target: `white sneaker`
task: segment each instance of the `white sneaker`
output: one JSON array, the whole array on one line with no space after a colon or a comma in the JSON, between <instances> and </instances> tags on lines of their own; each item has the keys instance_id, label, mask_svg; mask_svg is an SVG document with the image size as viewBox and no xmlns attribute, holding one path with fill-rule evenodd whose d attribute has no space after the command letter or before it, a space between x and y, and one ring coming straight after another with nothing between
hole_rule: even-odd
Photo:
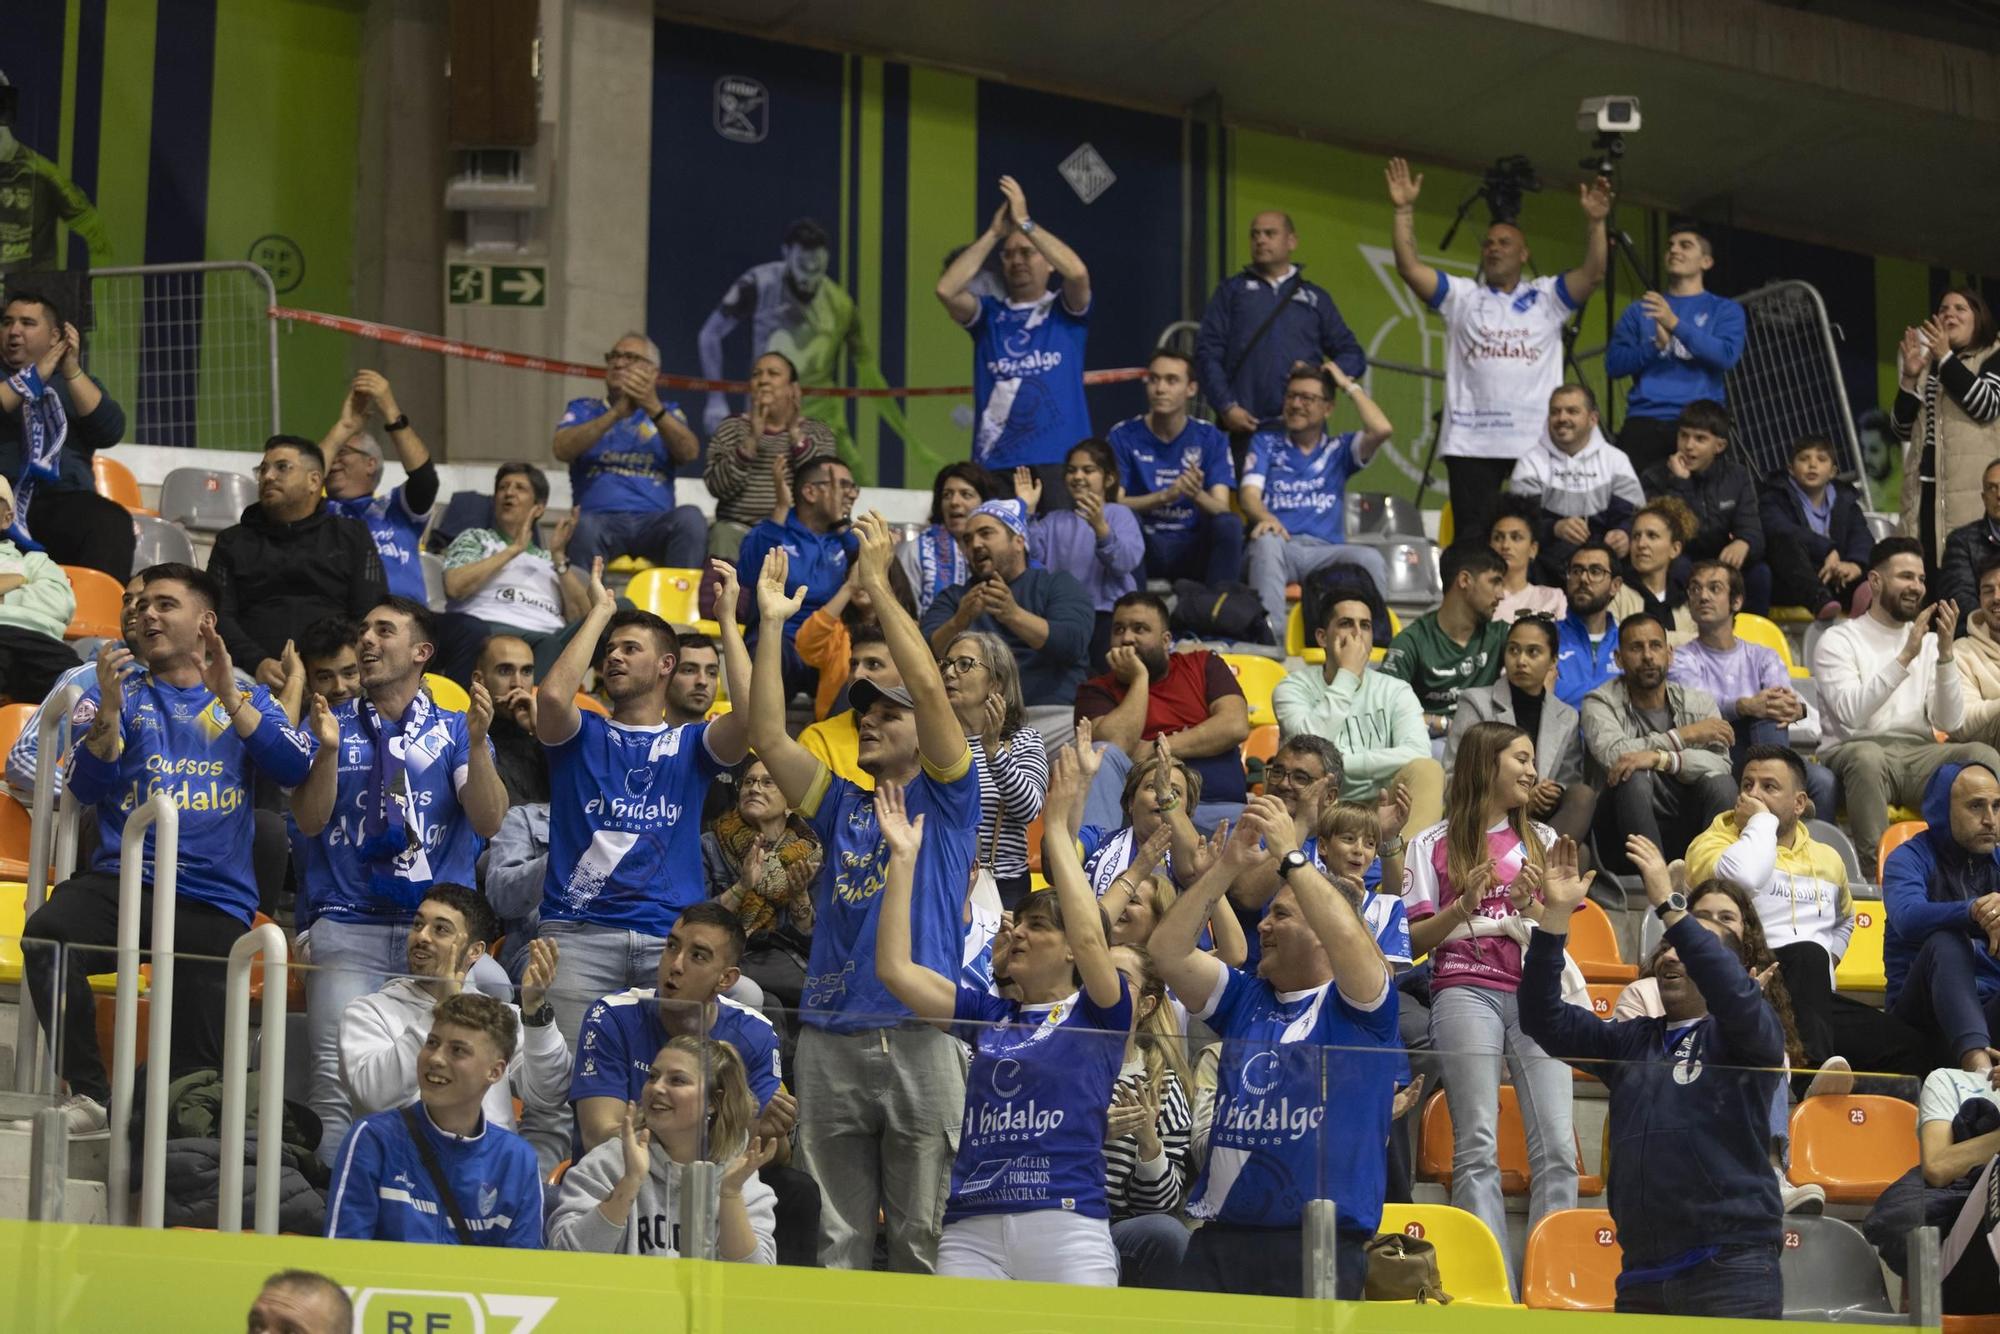
<instances>
[{"instance_id":1,"label":"white sneaker","mask_svg":"<svg viewBox=\"0 0 2000 1334\"><path fill-rule=\"evenodd\" d=\"M1813 1077L1805 1093L1805 1097L1824 1096L1844 1097L1852 1093L1855 1081L1849 1062L1844 1058L1836 1055L1828 1058Z\"/></svg>"},{"instance_id":2,"label":"white sneaker","mask_svg":"<svg viewBox=\"0 0 2000 1334\"><path fill-rule=\"evenodd\" d=\"M108 1137L108 1112L103 1106L87 1095L73 1093L54 1104L65 1113L70 1139L85 1140L103 1139ZM15 1120L10 1123L11 1130L32 1131L33 1118Z\"/></svg>"},{"instance_id":3,"label":"white sneaker","mask_svg":"<svg viewBox=\"0 0 2000 1334\"><path fill-rule=\"evenodd\" d=\"M1814 1182L1796 1186L1781 1178L1781 1196L1784 1213L1793 1213L1817 1215L1825 1212L1825 1189Z\"/></svg>"}]
</instances>

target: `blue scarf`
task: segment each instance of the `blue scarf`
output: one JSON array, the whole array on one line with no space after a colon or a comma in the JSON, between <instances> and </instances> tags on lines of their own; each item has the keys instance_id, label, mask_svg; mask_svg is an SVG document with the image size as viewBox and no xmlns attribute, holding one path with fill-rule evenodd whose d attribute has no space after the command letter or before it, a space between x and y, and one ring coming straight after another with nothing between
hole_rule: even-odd
<instances>
[{"instance_id":1,"label":"blue scarf","mask_svg":"<svg viewBox=\"0 0 2000 1334\"><path fill-rule=\"evenodd\" d=\"M40 551L44 549L29 536L28 517L34 489L39 481L59 481L58 460L67 439L67 413L54 385L45 384L32 363L8 378L8 385L22 398L22 413L27 459L23 474L15 483L14 522L5 535L24 551Z\"/></svg>"},{"instance_id":2,"label":"blue scarf","mask_svg":"<svg viewBox=\"0 0 2000 1334\"><path fill-rule=\"evenodd\" d=\"M918 560L921 584L915 592L920 606L927 607L944 589L968 582L970 577L970 566L958 542L943 525L929 527L919 538Z\"/></svg>"},{"instance_id":3,"label":"blue scarf","mask_svg":"<svg viewBox=\"0 0 2000 1334\"><path fill-rule=\"evenodd\" d=\"M416 888L397 874L397 862L416 846L418 841L406 824L404 809L408 794L407 755L411 737L420 736L429 726L434 706L427 687L421 687L401 723L386 728L374 705L364 697L358 702L357 719L374 746L371 773L362 799L363 817L362 835L357 850L370 869L370 888L376 895L400 904Z\"/></svg>"}]
</instances>

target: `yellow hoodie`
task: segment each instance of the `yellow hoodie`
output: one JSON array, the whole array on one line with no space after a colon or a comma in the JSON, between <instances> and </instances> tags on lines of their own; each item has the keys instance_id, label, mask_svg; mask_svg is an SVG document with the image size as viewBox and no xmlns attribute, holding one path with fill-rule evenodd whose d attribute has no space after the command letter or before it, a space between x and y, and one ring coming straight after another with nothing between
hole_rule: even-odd
<instances>
[{"instance_id":1,"label":"yellow hoodie","mask_svg":"<svg viewBox=\"0 0 2000 1334\"><path fill-rule=\"evenodd\" d=\"M1810 942L1822 946L1836 964L1846 950L1854 925L1854 909L1845 864L1837 849L1813 840L1803 822L1796 824L1788 846L1777 846L1778 819L1765 811L1753 816L1744 830L1738 830L1734 811L1723 813L1687 846L1686 860L1689 885L1696 887L1717 876L1737 882L1750 892L1770 947L1775 951L1793 943Z\"/></svg>"}]
</instances>

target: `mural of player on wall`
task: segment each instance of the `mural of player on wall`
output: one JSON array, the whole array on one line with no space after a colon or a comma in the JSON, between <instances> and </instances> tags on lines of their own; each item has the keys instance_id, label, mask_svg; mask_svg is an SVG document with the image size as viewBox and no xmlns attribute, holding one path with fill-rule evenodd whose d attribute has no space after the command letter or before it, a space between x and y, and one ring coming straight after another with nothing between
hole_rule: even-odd
<instances>
[{"instance_id":1,"label":"mural of player on wall","mask_svg":"<svg viewBox=\"0 0 2000 1334\"><path fill-rule=\"evenodd\" d=\"M697 335L702 375L714 379L725 378L723 343L743 320L751 321L750 361L768 352L781 352L796 365L800 384L807 388L838 385L841 353L845 350L858 386L887 388L853 297L828 275L831 238L816 220L804 217L790 224L781 241L780 258L753 266L730 284ZM824 422L833 430L841 458L864 483L874 480L872 462L865 463L846 425L845 400L808 394L803 412ZM702 418L708 436L733 410L725 393L710 393ZM907 444L911 434L894 400L876 401L882 418Z\"/></svg>"},{"instance_id":2,"label":"mural of player on wall","mask_svg":"<svg viewBox=\"0 0 2000 1334\"><path fill-rule=\"evenodd\" d=\"M56 222L66 222L86 243L94 259L110 255L109 239L93 202L50 161L19 140L12 132L19 93L0 72L0 274L57 269Z\"/></svg>"}]
</instances>

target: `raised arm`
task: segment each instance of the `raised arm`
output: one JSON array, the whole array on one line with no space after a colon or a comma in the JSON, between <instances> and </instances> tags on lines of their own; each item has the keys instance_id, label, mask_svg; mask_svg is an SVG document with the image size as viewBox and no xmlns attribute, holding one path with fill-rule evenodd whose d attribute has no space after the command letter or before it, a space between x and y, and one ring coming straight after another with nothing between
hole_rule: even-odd
<instances>
[{"instance_id":1,"label":"raised arm","mask_svg":"<svg viewBox=\"0 0 2000 1334\"><path fill-rule=\"evenodd\" d=\"M962 325L969 325L979 311L979 299L968 290L994 248L1012 229L1008 205L1003 203L996 212L988 228L950 263L938 280L934 293L955 321Z\"/></svg>"},{"instance_id":2,"label":"raised arm","mask_svg":"<svg viewBox=\"0 0 2000 1334\"><path fill-rule=\"evenodd\" d=\"M1398 273L1413 293L1427 305L1434 301L1440 285L1440 277L1437 270L1419 260L1414 229L1414 212L1424 179L1420 172L1412 176L1405 159L1391 158L1385 170L1385 180L1393 209L1392 246Z\"/></svg>"},{"instance_id":3,"label":"raised arm","mask_svg":"<svg viewBox=\"0 0 2000 1334\"><path fill-rule=\"evenodd\" d=\"M749 718L746 706L751 690L751 660L735 617L740 595L736 567L725 561L712 559L709 566L719 579L716 607L724 678L731 703L731 711L709 722L704 739L712 756L724 765L735 765L748 754Z\"/></svg>"},{"instance_id":4,"label":"raised arm","mask_svg":"<svg viewBox=\"0 0 2000 1334\"><path fill-rule=\"evenodd\" d=\"M1354 444L1354 457L1357 466L1365 466L1393 433L1393 427L1388 417L1360 382L1331 359L1322 364L1339 390L1347 395L1356 408L1362 424L1362 429Z\"/></svg>"},{"instance_id":5,"label":"raised arm","mask_svg":"<svg viewBox=\"0 0 2000 1334\"><path fill-rule=\"evenodd\" d=\"M878 910L876 941L876 970L879 979L893 995L919 1017L941 1026L949 1023L955 1015L957 991L956 983L915 962L912 956L912 892L916 863L926 817L920 815L912 822L908 817L900 784L880 783L874 796L877 822L889 856L881 904Z\"/></svg>"},{"instance_id":6,"label":"raised arm","mask_svg":"<svg viewBox=\"0 0 2000 1334\"><path fill-rule=\"evenodd\" d=\"M561 745L575 736L582 723L575 699L596 649L615 610L615 602L602 583L602 557L594 560L589 587L590 605L583 622L537 687L535 726L538 739L546 746Z\"/></svg>"},{"instance_id":7,"label":"raised arm","mask_svg":"<svg viewBox=\"0 0 2000 1334\"><path fill-rule=\"evenodd\" d=\"M1180 897L1156 926L1146 945L1163 979L1177 996L1197 1007L1214 994L1226 966L1197 946L1201 932L1235 877L1265 859L1255 834L1239 823L1220 853Z\"/></svg>"},{"instance_id":8,"label":"raised arm","mask_svg":"<svg viewBox=\"0 0 2000 1334\"><path fill-rule=\"evenodd\" d=\"M854 527L858 537L857 579L870 594L890 654L914 702L920 756L933 770L953 771L969 753L964 731L950 703L937 662L918 625L894 595L888 584L889 564L894 552L894 539L885 520L873 510L855 521Z\"/></svg>"},{"instance_id":9,"label":"raised arm","mask_svg":"<svg viewBox=\"0 0 2000 1334\"><path fill-rule=\"evenodd\" d=\"M1346 898L1309 861L1286 878L1308 923L1323 946L1334 969L1336 987L1350 1004L1367 1010L1380 1004L1393 976L1370 929ZM1299 848L1295 825L1280 799L1271 795L1258 795L1247 802L1241 824L1256 838L1261 838L1267 854L1280 859Z\"/></svg>"},{"instance_id":10,"label":"raised arm","mask_svg":"<svg viewBox=\"0 0 2000 1334\"><path fill-rule=\"evenodd\" d=\"M756 586L757 607L761 622L747 704L734 706L747 712L749 742L791 806L796 807L803 802L826 766L788 734L785 723L786 690L784 686L782 658L784 626L803 604L805 587L786 592L789 563L784 547L778 546L766 552Z\"/></svg>"},{"instance_id":11,"label":"raised arm","mask_svg":"<svg viewBox=\"0 0 2000 1334\"><path fill-rule=\"evenodd\" d=\"M1102 1008L1118 1003L1123 982L1111 958L1098 902L1086 879L1074 840L1059 830L1044 834L1044 869L1058 898L1068 942L1078 974L1092 1003ZM1058 753L1050 782L1049 799L1069 802L1082 785L1081 773L1074 753L1066 749Z\"/></svg>"},{"instance_id":12,"label":"raised arm","mask_svg":"<svg viewBox=\"0 0 2000 1334\"><path fill-rule=\"evenodd\" d=\"M1082 315L1090 305L1090 282L1087 267L1078 255L1044 226L1032 224L1023 190L1013 176L1001 176L1000 185L1013 226L1022 230L1063 282L1063 304L1071 314Z\"/></svg>"},{"instance_id":13,"label":"raised arm","mask_svg":"<svg viewBox=\"0 0 2000 1334\"><path fill-rule=\"evenodd\" d=\"M291 812L301 834L309 839L318 837L330 820L337 793L339 750L338 726L323 695L314 694L310 705L309 728L318 746L306 779L292 793Z\"/></svg>"},{"instance_id":14,"label":"raised arm","mask_svg":"<svg viewBox=\"0 0 2000 1334\"><path fill-rule=\"evenodd\" d=\"M497 833L508 809L508 794L496 768L493 750L488 740L488 732L494 713L494 701L484 684L475 676L471 683L466 719L468 748L466 781L458 793L459 802L475 832L483 839L490 839Z\"/></svg>"},{"instance_id":15,"label":"raised arm","mask_svg":"<svg viewBox=\"0 0 2000 1334\"><path fill-rule=\"evenodd\" d=\"M609 409L584 421L569 425L559 425L552 442L552 454L555 461L566 464L581 456L598 443L630 412L632 406L612 391Z\"/></svg>"},{"instance_id":16,"label":"raised arm","mask_svg":"<svg viewBox=\"0 0 2000 1334\"><path fill-rule=\"evenodd\" d=\"M1608 256L1607 221L1614 197L1609 179L1600 176L1579 186L1579 205L1587 220L1585 257L1578 267L1563 275L1562 281L1572 305L1581 307L1600 285L1605 275Z\"/></svg>"}]
</instances>

